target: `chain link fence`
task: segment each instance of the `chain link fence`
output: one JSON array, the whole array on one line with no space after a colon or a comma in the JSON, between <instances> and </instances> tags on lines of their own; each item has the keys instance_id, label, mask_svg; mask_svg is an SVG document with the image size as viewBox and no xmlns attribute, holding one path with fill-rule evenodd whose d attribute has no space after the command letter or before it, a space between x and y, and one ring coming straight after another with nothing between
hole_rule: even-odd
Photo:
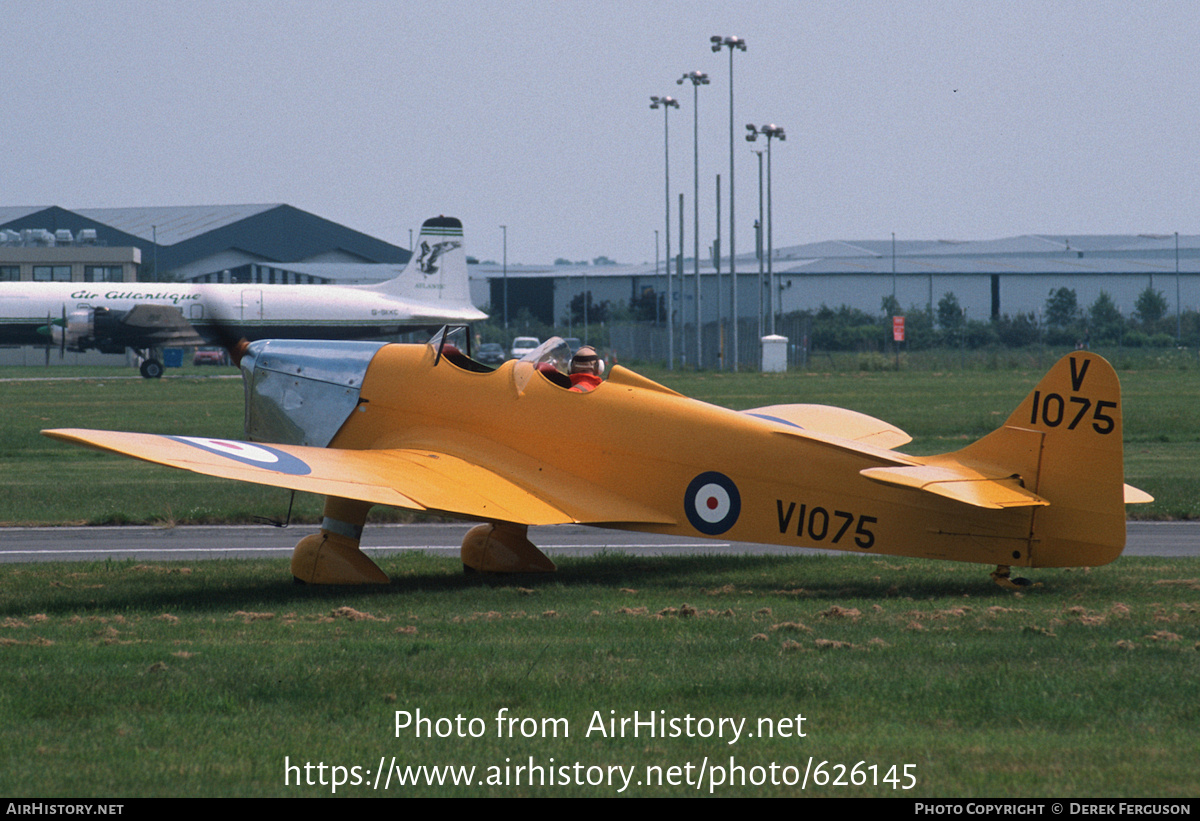
<instances>
[{"instance_id":1,"label":"chain link fence","mask_svg":"<svg viewBox=\"0 0 1200 821\"><path fill-rule=\"evenodd\" d=\"M714 370L735 368L732 326L726 321L705 323L701 327L699 360L697 356L697 337L695 323L687 323L674 328L674 343L671 347L666 327L648 323L613 323L608 327L611 351L618 362L649 362L666 364L672 353L676 366ZM811 317L786 317L777 324L776 334L787 338L788 368L804 367L808 362ZM761 337L770 332L760 328L758 320L740 320L738 327L738 346L736 368L740 370L757 370L761 369L762 349Z\"/></svg>"}]
</instances>

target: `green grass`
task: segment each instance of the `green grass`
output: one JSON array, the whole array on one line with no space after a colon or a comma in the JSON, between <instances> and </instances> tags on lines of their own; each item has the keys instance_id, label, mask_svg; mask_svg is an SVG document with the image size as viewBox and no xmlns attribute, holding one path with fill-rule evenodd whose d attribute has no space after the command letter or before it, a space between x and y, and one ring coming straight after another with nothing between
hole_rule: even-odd
<instances>
[{"instance_id":1,"label":"green grass","mask_svg":"<svg viewBox=\"0 0 1200 821\"><path fill-rule=\"evenodd\" d=\"M877 765L881 779L893 765L911 764L916 787L807 785L809 796L1074 797L1194 797L1200 789L1196 766L1200 681L1195 674L1200 635L1200 581L1195 560L1130 559L1092 571L1038 571L1039 586L1019 595L996 588L976 566L858 557L701 557L564 559L555 576L496 579L463 576L453 560L405 554L380 560L394 584L371 590L294 587L282 561L0 566L0 781L7 795L63 797L330 795L332 786L285 785L284 761L376 769L381 756L400 765L473 765L480 780L507 763L635 767L638 775L626 795L705 795L709 786L636 786L648 766L729 765L731 756L754 779L754 767L818 765ZM745 718L747 729L803 714L803 738L607 737L586 731L595 718L630 717L636 712L670 718ZM392 787L387 794L345 783L337 795L612 796L615 786ZM483 737L417 738L412 729L395 730L397 710L429 719L479 719ZM800 788L767 784L715 787L721 796L801 795ZM503 707L511 717L533 719L529 737L503 737L494 719ZM564 718L569 737L543 737L544 719Z\"/></svg>"},{"instance_id":2,"label":"green grass","mask_svg":"<svg viewBox=\"0 0 1200 821\"><path fill-rule=\"evenodd\" d=\"M91 378L75 381L0 382L4 412L0 424L0 524L250 522L255 515L283 516L288 504L287 492L182 473L64 445L39 436L42 427L81 427L235 438L242 436L243 396L240 379L188 378L216 371L184 368L183 378L158 380ZM849 354L829 362L844 368L775 374L671 371L641 367L643 373L695 398L739 409L780 403L805 402L849 407L892 422L915 437L903 450L919 455L954 450L996 428L1034 386L1055 356L1013 353L989 369L984 360L966 369L915 368L898 372L855 370ZM1170 354L1108 354L1118 363L1123 387L1127 481L1155 496L1155 504L1129 507L1131 517L1158 519L1200 519L1200 368ZM300 522L320 517L321 500L301 494L294 514ZM3 368L0 377L58 375L67 368ZM405 520L410 514L376 507L375 520ZM129 376L128 369L80 369L112 376Z\"/></svg>"}]
</instances>

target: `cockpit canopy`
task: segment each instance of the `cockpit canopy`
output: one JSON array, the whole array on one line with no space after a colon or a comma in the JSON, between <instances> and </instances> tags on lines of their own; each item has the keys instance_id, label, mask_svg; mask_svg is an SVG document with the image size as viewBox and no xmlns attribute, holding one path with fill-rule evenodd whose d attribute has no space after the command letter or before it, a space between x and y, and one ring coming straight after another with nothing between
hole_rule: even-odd
<instances>
[{"instance_id":1,"label":"cockpit canopy","mask_svg":"<svg viewBox=\"0 0 1200 821\"><path fill-rule=\"evenodd\" d=\"M435 353L435 365L445 358L459 367L474 371L492 371L490 367L470 358L471 348L471 334L468 326L445 326L432 337L427 344ZM568 375L572 354L570 346L561 337L551 337L521 357L518 362L531 364L535 370L547 374L554 371L563 376Z\"/></svg>"}]
</instances>

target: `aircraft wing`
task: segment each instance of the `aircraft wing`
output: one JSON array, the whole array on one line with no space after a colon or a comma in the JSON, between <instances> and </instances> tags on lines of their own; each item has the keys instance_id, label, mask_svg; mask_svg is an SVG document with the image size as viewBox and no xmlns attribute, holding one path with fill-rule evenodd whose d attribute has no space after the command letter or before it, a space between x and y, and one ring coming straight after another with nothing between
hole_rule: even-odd
<instances>
[{"instance_id":1,"label":"aircraft wing","mask_svg":"<svg viewBox=\"0 0 1200 821\"><path fill-rule=\"evenodd\" d=\"M253 443L230 440L76 429L43 430L51 438L212 476L411 509L444 512L476 519L538 525L586 522L634 522L667 523L674 521L599 487L580 488L577 483L568 486L528 488L497 470L471 463L453 455L422 449L355 450Z\"/></svg>"},{"instance_id":2,"label":"aircraft wing","mask_svg":"<svg viewBox=\"0 0 1200 821\"><path fill-rule=\"evenodd\" d=\"M205 339L198 334L179 309L171 306L144 303L137 305L120 319L118 336L123 340L134 340L127 343L129 347L139 348L169 346L187 346L208 344Z\"/></svg>"}]
</instances>

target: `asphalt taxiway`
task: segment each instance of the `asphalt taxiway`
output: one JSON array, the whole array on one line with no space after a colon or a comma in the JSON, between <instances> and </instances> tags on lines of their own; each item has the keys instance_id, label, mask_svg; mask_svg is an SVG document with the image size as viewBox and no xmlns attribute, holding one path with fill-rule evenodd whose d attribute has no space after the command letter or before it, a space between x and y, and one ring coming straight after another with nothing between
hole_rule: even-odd
<instances>
[{"instance_id":1,"label":"asphalt taxiway","mask_svg":"<svg viewBox=\"0 0 1200 821\"><path fill-rule=\"evenodd\" d=\"M1 528L0 533L0 562L91 561L111 559L135 559L148 561L288 557L299 538L316 530L315 525L296 525L286 528L256 525L238 526ZM664 536L570 525L531 528L530 539L550 556L574 556L610 552L634 555L712 554L800 555L814 551L800 548ZM471 525L462 523L370 525L364 531L362 547L372 557L403 551L422 551L457 556L463 535ZM1200 522L1129 522L1126 555L1167 557L1200 556Z\"/></svg>"}]
</instances>

